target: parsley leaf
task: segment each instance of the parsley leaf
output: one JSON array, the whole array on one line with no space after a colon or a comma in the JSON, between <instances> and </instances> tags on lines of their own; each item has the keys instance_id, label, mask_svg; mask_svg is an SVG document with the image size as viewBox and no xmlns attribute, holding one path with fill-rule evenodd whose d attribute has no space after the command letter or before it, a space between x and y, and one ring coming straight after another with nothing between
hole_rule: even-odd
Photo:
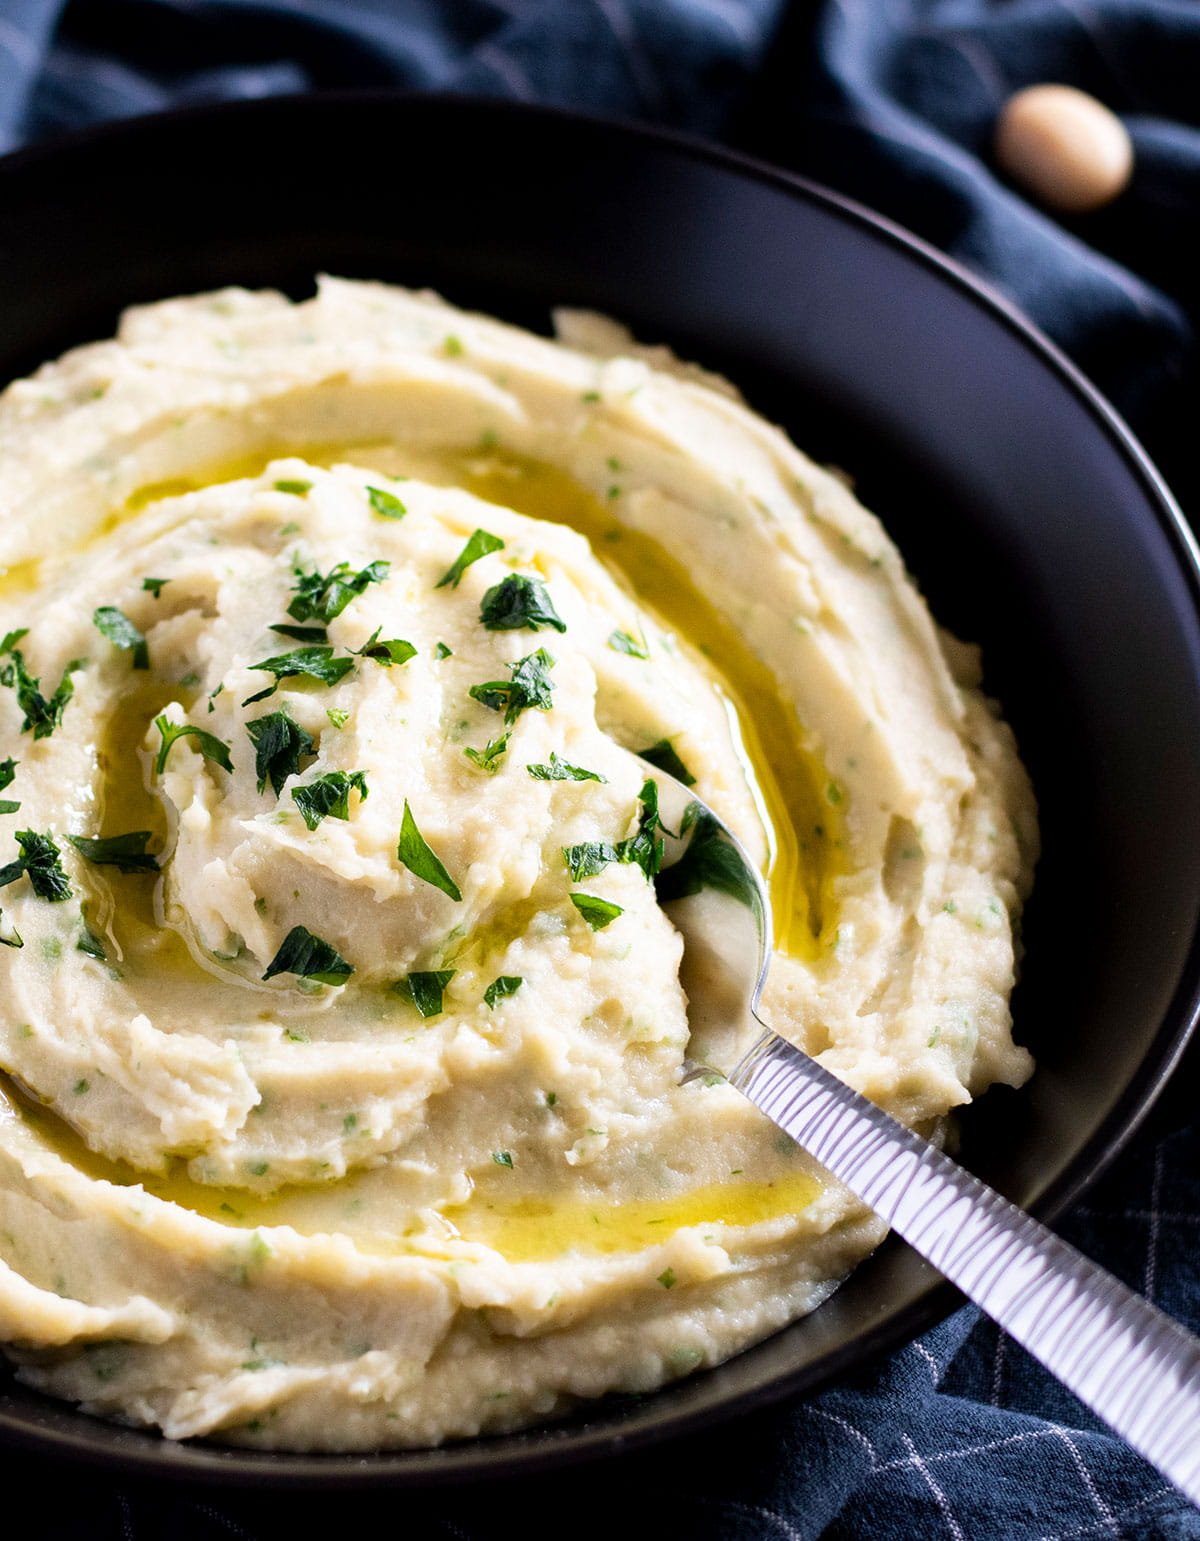
<instances>
[{"instance_id":1,"label":"parsley leaf","mask_svg":"<svg viewBox=\"0 0 1200 1541\"><path fill-rule=\"evenodd\" d=\"M500 1166L510 1169L514 1169L514 1159L512 1155L509 1151L498 1151L492 1153L492 1158L494 1163Z\"/></svg>"},{"instance_id":2,"label":"parsley leaf","mask_svg":"<svg viewBox=\"0 0 1200 1541\"><path fill-rule=\"evenodd\" d=\"M172 580L152 577L145 577L142 581L142 591L150 592L155 600L160 599L162 588Z\"/></svg>"},{"instance_id":3,"label":"parsley leaf","mask_svg":"<svg viewBox=\"0 0 1200 1541\"><path fill-rule=\"evenodd\" d=\"M214 735L190 724L174 724L164 714L154 718L154 725L160 733L162 741L155 763L156 774L163 774L169 753L175 742L184 737L194 737L198 751L205 758L216 763L228 772L232 772L233 766L228 746Z\"/></svg>"},{"instance_id":4,"label":"parsley leaf","mask_svg":"<svg viewBox=\"0 0 1200 1541\"><path fill-rule=\"evenodd\" d=\"M312 481L301 479L285 479L274 482L273 487L278 492L300 496L304 496L312 489L313 485Z\"/></svg>"},{"instance_id":5,"label":"parsley leaf","mask_svg":"<svg viewBox=\"0 0 1200 1541\"><path fill-rule=\"evenodd\" d=\"M526 764L526 770L533 779L548 781L593 781L605 784L607 778L597 773L572 764L560 758L553 750L548 763Z\"/></svg>"},{"instance_id":6,"label":"parsley leaf","mask_svg":"<svg viewBox=\"0 0 1200 1541\"><path fill-rule=\"evenodd\" d=\"M610 842L590 841L563 848L563 855L573 881L577 882L600 873L609 863L620 860L618 848Z\"/></svg>"},{"instance_id":7,"label":"parsley leaf","mask_svg":"<svg viewBox=\"0 0 1200 1541\"><path fill-rule=\"evenodd\" d=\"M636 752L641 758L659 769L672 776L686 786L694 785L696 780L675 750L669 739L665 738L646 748Z\"/></svg>"},{"instance_id":8,"label":"parsley leaf","mask_svg":"<svg viewBox=\"0 0 1200 1541\"><path fill-rule=\"evenodd\" d=\"M61 723L66 706L74 694L72 674L84 668L86 660L76 659L68 663L59 684L49 701L40 692L40 679L29 676L22 653L15 644L28 634L28 629L19 629L7 634L0 644L0 656L10 655L10 662L0 667L0 685L15 688L19 707L25 714L21 731L33 730L35 740L50 736Z\"/></svg>"},{"instance_id":9,"label":"parsley leaf","mask_svg":"<svg viewBox=\"0 0 1200 1541\"><path fill-rule=\"evenodd\" d=\"M469 538L460 554L435 586L439 588L449 585L456 588L467 568L488 554L504 549L505 542L481 528L477 528Z\"/></svg>"},{"instance_id":10,"label":"parsley leaf","mask_svg":"<svg viewBox=\"0 0 1200 1541\"><path fill-rule=\"evenodd\" d=\"M326 816L330 816L345 821L349 819L349 798L351 789L356 789L364 802L369 794L365 774L360 771L349 772L336 771L327 773L307 785L293 788L292 795L300 810L309 830L315 830Z\"/></svg>"},{"instance_id":11,"label":"parsley leaf","mask_svg":"<svg viewBox=\"0 0 1200 1541\"><path fill-rule=\"evenodd\" d=\"M750 908L761 925L762 917L758 885L739 849L728 839L721 825L698 803L692 803L685 813L680 833L695 830L683 856L656 879L656 891L659 902L664 904L711 888L728 895Z\"/></svg>"},{"instance_id":12,"label":"parsley leaf","mask_svg":"<svg viewBox=\"0 0 1200 1541\"><path fill-rule=\"evenodd\" d=\"M624 912L622 908L597 896L580 892L574 892L569 895L570 900L594 932L603 929Z\"/></svg>"},{"instance_id":13,"label":"parsley leaf","mask_svg":"<svg viewBox=\"0 0 1200 1541\"><path fill-rule=\"evenodd\" d=\"M134 669L147 670L150 666L148 649L144 635L120 609L108 605L94 610L93 623L102 634L118 648L132 653L132 664Z\"/></svg>"},{"instance_id":14,"label":"parsley leaf","mask_svg":"<svg viewBox=\"0 0 1200 1541\"><path fill-rule=\"evenodd\" d=\"M379 641L381 628L377 628L362 649L349 649L356 656L372 659L387 668L405 663L417 654L417 648L408 641L397 639Z\"/></svg>"},{"instance_id":15,"label":"parsley leaf","mask_svg":"<svg viewBox=\"0 0 1200 1541\"><path fill-rule=\"evenodd\" d=\"M59 848L51 836L27 830L16 833L15 837L22 853L19 857L0 870L0 888L9 884L27 874L36 895L50 902L60 902L71 897L72 891L69 881L61 866Z\"/></svg>"},{"instance_id":16,"label":"parsley leaf","mask_svg":"<svg viewBox=\"0 0 1200 1541\"><path fill-rule=\"evenodd\" d=\"M388 519L399 520L405 517L407 510L404 504L393 493L369 485L366 490L369 503L376 514Z\"/></svg>"},{"instance_id":17,"label":"parsley leaf","mask_svg":"<svg viewBox=\"0 0 1200 1541\"><path fill-rule=\"evenodd\" d=\"M456 902L461 902L462 894L455 882L450 877L442 863L421 835L406 798L397 854L400 863L420 879L441 890Z\"/></svg>"},{"instance_id":18,"label":"parsley leaf","mask_svg":"<svg viewBox=\"0 0 1200 1541\"><path fill-rule=\"evenodd\" d=\"M348 710L333 708L326 708L326 715L333 727L339 730L345 727L351 715Z\"/></svg>"},{"instance_id":19,"label":"parsley leaf","mask_svg":"<svg viewBox=\"0 0 1200 1541\"><path fill-rule=\"evenodd\" d=\"M443 1013L443 989L455 975L455 969L437 971L421 971L411 972L392 987L394 992L407 998L415 1005L423 1019Z\"/></svg>"},{"instance_id":20,"label":"parsley leaf","mask_svg":"<svg viewBox=\"0 0 1200 1541\"><path fill-rule=\"evenodd\" d=\"M325 684L336 684L355 666L352 657L334 658L332 646L313 646L298 649L283 655L278 655L251 666L251 670L269 672L275 675L275 684L246 699L242 704L245 706L269 697L277 690L283 679L295 677L313 678Z\"/></svg>"},{"instance_id":21,"label":"parsley leaf","mask_svg":"<svg viewBox=\"0 0 1200 1541\"><path fill-rule=\"evenodd\" d=\"M435 650L435 655L439 661L453 655L453 650L443 642L439 641L436 645Z\"/></svg>"},{"instance_id":22,"label":"parsley leaf","mask_svg":"<svg viewBox=\"0 0 1200 1541\"><path fill-rule=\"evenodd\" d=\"M87 903L81 905L81 913L82 931L76 945L76 950L101 962L107 962L107 953L102 940L95 933L91 928L87 913Z\"/></svg>"},{"instance_id":23,"label":"parsley leaf","mask_svg":"<svg viewBox=\"0 0 1200 1541\"><path fill-rule=\"evenodd\" d=\"M15 770L18 763L10 758L0 763L0 792L12 784L15 776ZM21 803L0 799L0 815L12 813L19 810Z\"/></svg>"},{"instance_id":24,"label":"parsley leaf","mask_svg":"<svg viewBox=\"0 0 1200 1541\"><path fill-rule=\"evenodd\" d=\"M672 1267L667 1267L661 1274L657 1276L657 1280L664 1288L668 1289L673 1288L677 1281L676 1275Z\"/></svg>"},{"instance_id":25,"label":"parsley leaf","mask_svg":"<svg viewBox=\"0 0 1200 1541\"><path fill-rule=\"evenodd\" d=\"M301 925L297 925L288 933L271 963L261 978L265 981L281 973L292 973L324 984L342 986L355 970L336 950L331 944L316 936Z\"/></svg>"},{"instance_id":26,"label":"parsley leaf","mask_svg":"<svg viewBox=\"0 0 1200 1541\"><path fill-rule=\"evenodd\" d=\"M608 646L618 652L643 660L648 660L650 655L644 643L640 643L629 634L621 630L614 630L607 639Z\"/></svg>"},{"instance_id":27,"label":"parsley leaf","mask_svg":"<svg viewBox=\"0 0 1200 1541\"><path fill-rule=\"evenodd\" d=\"M484 1003L493 1010L500 999L513 995L520 988L524 981L522 976L498 976L487 988L484 993Z\"/></svg>"},{"instance_id":28,"label":"parsley leaf","mask_svg":"<svg viewBox=\"0 0 1200 1541\"><path fill-rule=\"evenodd\" d=\"M552 707L552 685L547 672L557 661L543 649L538 649L535 653L507 666L512 674L512 681L493 681L470 687L469 695L491 710L504 711L506 724L513 724L524 710L531 708L546 711Z\"/></svg>"},{"instance_id":29,"label":"parsley leaf","mask_svg":"<svg viewBox=\"0 0 1200 1541\"><path fill-rule=\"evenodd\" d=\"M377 560L355 573L347 562L339 562L324 576L317 570L308 573L296 568L295 597L289 605L287 613L294 619L303 622L314 618L326 625L343 612L352 600L362 594L370 584L383 582L390 568L389 561Z\"/></svg>"},{"instance_id":30,"label":"parsley leaf","mask_svg":"<svg viewBox=\"0 0 1200 1541\"><path fill-rule=\"evenodd\" d=\"M269 778L276 797L280 795L287 778L299 772L301 757L315 754L315 741L305 729L298 725L286 710L281 710L246 723L247 732L256 746L257 790L261 795Z\"/></svg>"},{"instance_id":31,"label":"parsley leaf","mask_svg":"<svg viewBox=\"0 0 1200 1541\"><path fill-rule=\"evenodd\" d=\"M329 639L325 626L294 626L286 624L273 624L268 629L273 632L291 639L310 644L323 644Z\"/></svg>"},{"instance_id":32,"label":"parsley leaf","mask_svg":"<svg viewBox=\"0 0 1200 1541\"><path fill-rule=\"evenodd\" d=\"M499 763L507 749L511 734L507 732L497 739L490 741L482 751L470 747L464 748L463 753L475 765L489 774L495 774L499 767Z\"/></svg>"},{"instance_id":33,"label":"parsley leaf","mask_svg":"<svg viewBox=\"0 0 1200 1541\"><path fill-rule=\"evenodd\" d=\"M561 633L566 631L566 626L557 613L541 580L518 574L510 574L486 592L481 602L480 621L487 629L497 631L525 629L536 631L543 627L552 627Z\"/></svg>"},{"instance_id":34,"label":"parsley leaf","mask_svg":"<svg viewBox=\"0 0 1200 1541\"><path fill-rule=\"evenodd\" d=\"M68 835L68 840L90 863L97 865L111 865L126 873L158 872L160 868L156 857L146 852L145 847L152 834L148 831L136 831L111 837L93 838Z\"/></svg>"}]
</instances>

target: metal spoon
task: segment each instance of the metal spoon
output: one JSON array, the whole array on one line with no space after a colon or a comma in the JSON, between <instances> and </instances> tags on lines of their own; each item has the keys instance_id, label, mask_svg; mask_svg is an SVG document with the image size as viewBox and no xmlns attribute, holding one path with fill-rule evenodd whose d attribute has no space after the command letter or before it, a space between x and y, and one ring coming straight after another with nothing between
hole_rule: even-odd
<instances>
[{"instance_id":1,"label":"metal spoon","mask_svg":"<svg viewBox=\"0 0 1200 1541\"><path fill-rule=\"evenodd\" d=\"M763 1024L757 1013L770 959L772 930L769 898L759 874L731 833L710 809L674 778L647 763L647 774L657 783L660 815L666 831L658 895L685 940L681 979L688 994L692 1058L684 1077L715 1073L700 1059L728 1063L749 1019L762 1031L725 1079L831 1172L1193 1501L1200 1505L1200 1340Z\"/></svg>"}]
</instances>

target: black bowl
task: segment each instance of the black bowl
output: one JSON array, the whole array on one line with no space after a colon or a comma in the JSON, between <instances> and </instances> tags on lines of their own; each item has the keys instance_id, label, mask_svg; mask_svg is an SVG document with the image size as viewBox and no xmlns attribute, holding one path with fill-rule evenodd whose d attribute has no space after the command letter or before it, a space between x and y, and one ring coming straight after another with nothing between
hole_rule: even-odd
<instances>
[{"instance_id":1,"label":"black bowl","mask_svg":"<svg viewBox=\"0 0 1200 1541\"><path fill-rule=\"evenodd\" d=\"M434 286L451 299L545 329L551 303L598 307L732 377L811 454L850 469L866 502L884 517L942 624L983 645L987 683L1014 727L1040 799L1045 850L1026 924L1027 965L1014 1002L1017 1034L1038 1056L1038 1073L1020 1093L995 1090L963 1119L965 1161L986 1180L1042 1217L1056 1213L1121 1147L1172 1069L1197 1012L1200 873L1200 634L1197 553L1180 514L1133 436L1075 370L1002 301L898 228L802 181L677 138L542 110L442 98L366 96L274 100L190 111L113 127L0 161L0 378L16 376L71 344L109 334L123 305L235 283L309 293L317 270ZM429 1451L354 1457L276 1455L176 1443L97 1421L0 1379L0 1437L153 1475L260 1484L422 1484L512 1473L628 1448L818 1384L928 1326L958 1298L907 1247L889 1240L822 1309L720 1367L641 1400L607 1399L556 1426Z\"/></svg>"}]
</instances>

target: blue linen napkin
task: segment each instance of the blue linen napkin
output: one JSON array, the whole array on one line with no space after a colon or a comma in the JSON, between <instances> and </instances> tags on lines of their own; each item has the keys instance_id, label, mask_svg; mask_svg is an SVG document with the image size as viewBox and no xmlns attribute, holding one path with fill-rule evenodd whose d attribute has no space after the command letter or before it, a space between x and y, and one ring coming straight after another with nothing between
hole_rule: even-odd
<instances>
[{"instance_id":1,"label":"blue linen napkin","mask_svg":"<svg viewBox=\"0 0 1200 1541\"><path fill-rule=\"evenodd\" d=\"M124 0L0 0L0 151L75 126L184 103L314 88L393 85L514 96L641 118L722 137L841 189L914 229L1004 290L1082 365L1128 415L1188 505L1200 487L1189 465L1196 361L1193 331L1200 293L1200 9L1192 0L834 0L787 9L785 0ZM901 1352L824 1392L637 1455L567 1472L431 1496L237 1495L136 1484L0 1451L0 1473L29 1493L52 1494L39 1534L115 1541L266 1536L388 1524L411 1535L489 1538L681 1534L724 1541L931 1537L962 1541L1069 1541L1090 1537L1200 1538L1200 1514L991 1324L966 1307ZM1190 1327L1200 1332L1200 1128L1193 1119L1198 1054L1193 1052L1143 1135L1059 1228L1081 1248ZM1049 218L996 175L987 150L996 109L1013 89L1043 79L1071 82L1096 93L1126 119L1138 151L1134 184L1110 210L1066 221Z\"/></svg>"}]
</instances>

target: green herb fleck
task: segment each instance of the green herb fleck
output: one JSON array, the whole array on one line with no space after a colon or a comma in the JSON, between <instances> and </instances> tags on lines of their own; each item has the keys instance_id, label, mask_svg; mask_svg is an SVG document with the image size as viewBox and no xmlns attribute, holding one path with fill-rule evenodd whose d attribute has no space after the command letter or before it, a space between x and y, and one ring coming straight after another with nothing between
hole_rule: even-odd
<instances>
[{"instance_id":1,"label":"green herb fleck","mask_svg":"<svg viewBox=\"0 0 1200 1541\"><path fill-rule=\"evenodd\" d=\"M36 895L50 902L60 902L71 897L72 891L69 881L61 866L59 847L50 835L27 830L16 833L15 837L21 853L17 859L0 869L0 887L4 887L26 874Z\"/></svg>"},{"instance_id":2,"label":"green herb fleck","mask_svg":"<svg viewBox=\"0 0 1200 1541\"><path fill-rule=\"evenodd\" d=\"M383 489L369 486L366 490L369 503L372 508L379 516L393 520L399 520L405 517L407 510L404 504L393 494Z\"/></svg>"},{"instance_id":3,"label":"green herb fleck","mask_svg":"<svg viewBox=\"0 0 1200 1541\"><path fill-rule=\"evenodd\" d=\"M526 769L529 775L534 779L546 781L592 781L605 784L607 778L597 773L572 764L559 757L553 750L548 763L527 764Z\"/></svg>"},{"instance_id":4,"label":"green herb fleck","mask_svg":"<svg viewBox=\"0 0 1200 1541\"><path fill-rule=\"evenodd\" d=\"M676 1275L672 1267L667 1267L661 1274L657 1276L657 1281L666 1289L672 1288L677 1283Z\"/></svg>"},{"instance_id":5,"label":"green herb fleck","mask_svg":"<svg viewBox=\"0 0 1200 1541\"><path fill-rule=\"evenodd\" d=\"M609 647L618 652L646 661L650 656L647 648L629 634L621 630L614 630L607 639Z\"/></svg>"},{"instance_id":6,"label":"green herb fleck","mask_svg":"<svg viewBox=\"0 0 1200 1541\"><path fill-rule=\"evenodd\" d=\"M443 1010L443 991L457 971L450 969L437 971L419 971L411 972L392 987L394 992L410 1000L424 1019L441 1014Z\"/></svg>"},{"instance_id":7,"label":"green herb fleck","mask_svg":"<svg viewBox=\"0 0 1200 1541\"><path fill-rule=\"evenodd\" d=\"M73 674L85 667L85 659L76 659L68 663L56 690L48 701L40 692L40 680L29 675L22 652L15 645L28 634L27 629L18 629L7 634L0 643L0 658L8 654L11 660L0 668L0 685L15 689L19 706L25 715L21 731L33 731L35 740L50 736L61 723L65 708L74 694Z\"/></svg>"},{"instance_id":8,"label":"green herb fleck","mask_svg":"<svg viewBox=\"0 0 1200 1541\"><path fill-rule=\"evenodd\" d=\"M548 676L548 670L555 665L555 659L542 648L508 666L512 675L511 681L493 681L470 687L469 695L490 709L505 712L505 723L511 725L525 709L533 708L544 711L551 709L553 685Z\"/></svg>"},{"instance_id":9,"label":"green herb fleck","mask_svg":"<svg viewBox=\"0 0 1200 1541\"><path fill-rule=\"evenodd\" d=\"M312 490L313 485L312 481L301 479L284 479L274 482L274 490L282 493L303 496Z\"/></svg>"},{"instance_id":10,"label":"green herb fleck","mask_svg":"<svg viewBox=\"0 0 1200 1541\"><path fill-rule=\"evenodd\" d=\"M576 892L569 895L570 900L593 931L602 930L623 913L622 908L597 896L580 892Z\"/></svg>"},{"instance_id":11,"label":"green herb fleck","mask_svg":"<svg viewBox=\"0 0 1200 1541\"><path fill-rule=\"evenodd\" d=\"M157 858L144 850L151 835L151 831L135 831L121 835L99 838L92 838L68 835L69 842L93 865L112 865L124 873L156 873L160 870Z\"/></svg>"},{"instance_id":12,"label":"green herb fleck","mask_svg":"<svg viewBox=\"0 0 1200 1541\"><path fill-rule=\"evenodd\" d=\"M635 752L643 759L676 779L686 786L693 786L696 780L675 750L669 739L664 738L649 747Z\"/></svg>"},{"instance_id":13,"label":"green herb fleck","mask_svg":"<svg viewBox=\"0 0 1200 1541\"><path fill-rule=\"evenodd\" d=\"M118 648L132 653L132 665L135 670L147 670L150 666L149 655L145 636L121 610L111 606L105 606L94 610L93 623L102 634Z\"/></svg>"},{"instance_id":14,"label":"green herb fleck","mask_svg":"<svg viewBox=\"0 0 1200 1541\"><path fill-rule=\"evenodd\" d=\"M327 707L326 716L334 728L340 730L344 728L351 715L348 710Z\"/></svg>"},{"instance_id":15,"label":"green herb fleck","mask_svg":"<svg viewBox=\"0 0 1200 1541\"><path fill-rule=\"evenodd\" d=\"M332 648L328 646L315 646L298 649L283 655L279 655L250 666L253 670L273 673L275 677L274 685L244 700L243 707L271 696L285 678L300 677L312 678L329 685L336 684L355 666L352 657L334 658Z\"/></svg>"},{"instance_id":16,"label":"green herb fleck","mask_svg":"<svg viewBox=\"0 0 1200 1541\"><path fill-rule=\"evenodd\" d=\"M566 626L557 613L545 587L540 580L520 574L510 574L485 593L481 602L480 621L487 629L497 631L527 629L535 632L543 627L551 627L561 633L566 631Z\"/></svg>"},{"instance_id":17,"label":"green herb fleck","mask_svg":"<svg viewBox=\"0 0 1200 1541\"><path fill-rule=\"evenodd\" d=\"M150 592L156 601L160 598L163 587L172 580L152 577L145 577L142 581L142 591Z\"/></svg>"},{"instance_id":18,"label":"green herb fleck","mask_svg":"<svg viewBox=\"0 0 1200 1541\"><path fill-rule=\"evenodd\" d=\"M435 650L435 655L438 661L454 655L451 648L443 642L439 641L436 645Z\"/></svg>"},{"instance_id":19,"label":"green herb fleck","mask_svg":"<svg viewBox=\"0 0 1200 1541\"><path fill-rule=\"evenodd\" d=\"M577 882L600 873L612 862L619 860L618 848L613 843L598 841L590 841L563 848L563 855L573 881Z\"/></svg>"},{"instance_id":20,"label":"green herb fleck","mask_svg":"<svg viewBox=\"0 0 1200 1541\"><path fill-rule=\"evenodd\" d=\"M506 751L511 735L507 731L497 739L490 741L482 751L469 747L463 749L464 755L475 765L489 774L495 774Z\"/></svg>"},{"instance_id":21,"label":"green herb fleck","mask_svg":"<svg viewBox=\"0 0 1200 1541\"><path fill-rule=\"evenodd\" d=\"M336 950L331 944L316 936L301 925L296 925L288 934L262 977L265 982L280 973L292 973L302 978L341 987L354 972L353 968Z\"/></svg>"},{"instance_id":22,"label":"green herb fleck","mask_svg":"<svg viewBox=\"0 0 1200 1541\"><path fill-rule=\"evenodd\" d=\"M409 642L401 639L379 640L381 628L377 628L362 649L349 650L357 656L371 659L378 662L384 667L403 664L418 654L416 647Z\"/></svg>"},{"instance_id":23,"label":"green herb fleck","mask_svg":"<svg viewBox=\"0 0 1200 1541\"><path fill-rule=\"evenodd\" d=\"M294 720L286 710L280 710L247 723L246 729L256 748L257 791L262 794L269 779L277 798L289 776L299 773L301 758L315 753L315 742L312 736Z\"/></svg>"},{"instance_id":24,"label":"green herb fleck","mask_svg":"<svg viewBox=\"0 0 1200 1541\"><path fill-rule=\"evenodd\" d=\"M514 1159L510 1151L497 1151L492 1153L492 1159L495 1164L508 1169L514 1169Z\"/></svg>"},{"instance_id":25,"label":"green herb fleck","mask_svg":"<svg viewBox=\"0 0 1200 1541\"><path fill-rule=\"evenodd\" d=\"M6 789L13 783L17 762L10 758L0 763L0 792ZM13 813L19 810L21 806L20 802L0 799L0 815Z\"/></svg>"},{"instance_id":26,"label":"green herb fleck","mask_svg":"<svg viewBox=\"0 0 1200 1541\"><path fill-rule=\"evenodd\" d=\"M161 775L164 771L170 750L179 739L190 737L195 739L197 749L204 758L217 764L228 772L232 772L233 766L228 745L213 735L193 725L172 723L164 714L154 718L154 726L158 729L162 740L155 764L155 773Z\"/></svg>"},{"instance_id":27,"label":"green herb fleck","mask_svg":"<svg viewBox=\"0 0 1200 1541\"><path fill-rule=\"evenodd\" d=\"M22 938L10 921L4 921L2 910L0 913L0 945L16 949L23 948L24 944ZM21 1037L27 1037L32 1035L31 1029L21 1028Z\"/></svg>"},{"instance_id":28,"label":"green herb fleck","mask_svg":"<svg viewBox=\"0 0 1200 1541\"><path fill-rule=\"evenodd\" d=\"M522 976L499 976L488 986L484 993L484 1003L493 1010L500 999L511 996L517 991L524 982Z\"/></svg>"},{"instance_id":29,"label":"green herb fleck","mask_svg":"<svg viewBox=\"0 0 1200 1541\"><path fill-rule=\"evenodd\" d=\"M558 1101L557 1093L552 1091L545 1092L545 1103L547 1107L554 1107Z\"/></svg>"},{"instance_id":30,"label":"green herb fleck","mask_svg":"<svg viewBox=\"0 0 1200 1541\"><path fill-rule=\"evenodd\" d=\"M77 1081L73 1087L73 1091L74 1095L82 1095L88 1092L90 1085L89 1080L82 1078Z\"/></svg>"},{"instance_id":31,"label":"green herb fleck","mask_svg":"<svg viewBox=\"0 0 1200 1541\"><path fill-rule=\"evenodd\" d=\"M323 626L296 626L281 623L271 625L268 630L285 637L308 644L324 644L328 639L327 629Z\"/></svg>"},{"instance_id":32,"label":"green herb fleck","mask_svg":"<svg viewBox=\"0 0 1200 1541\"><path fill-rule=\"evenodd\" d=\"M504 549L505 542L481 528L477 528L469 538L460 554L434 587L440 588L446 586L457 587L465 571L472 565L486 555Z\"/></svg>"},{"instance_id":33,"label":"green herb fleck","mask_svg":"<svg viewBox=\"0 0 1200 1541\"><path fill-rule=\"evenodd\" d=\"M462 356L464 349L463 343L457 335L451 334L446 336L443 342L443 351L447 356L454 357Z\"/></svg>"},{"instance_id":34,"label":"green herb fleck","mask_svg":"<svg viewBox=\"0 0 1200 1541\"><path fill-rule=\"evenodd\" d=\"M292 796L300 810L309 830L315 830L325 817L332 817L345 821L349 819L349 797L352 789L356 789L364 802L369 795L365 774L360 771L348 772L336 771L324 774L311 783L292 789Z\"/></svg>"},{"instance_id":35,"label":"green herb fleck","mask_svg":"<svg viewBox=\"0 0 1200 1541\"><path fill-rule=\"evenodd\" d=\"M343 612L353 599L361 595L370 584L383 582L391 566L388 561L376 560L356 573L345 560L337 564L324 576L317 570L307 573L297 567L296 574L295 596L289 605L287 613L296 621L316 620L326 625Z\"/></svg>"},{"instance_id":36,"label":"green herb fleck","mask_svg":"<svg viewBox=\"0 0 1200 1541\"><path fill-rule=\"evenodd\" d=\"M420 879L439 889L456 902L461 902L462 894L455 882L451 879L442 863L421 835L406 798L397 854L400 863Z\"/></svg>"}]
</instances>

